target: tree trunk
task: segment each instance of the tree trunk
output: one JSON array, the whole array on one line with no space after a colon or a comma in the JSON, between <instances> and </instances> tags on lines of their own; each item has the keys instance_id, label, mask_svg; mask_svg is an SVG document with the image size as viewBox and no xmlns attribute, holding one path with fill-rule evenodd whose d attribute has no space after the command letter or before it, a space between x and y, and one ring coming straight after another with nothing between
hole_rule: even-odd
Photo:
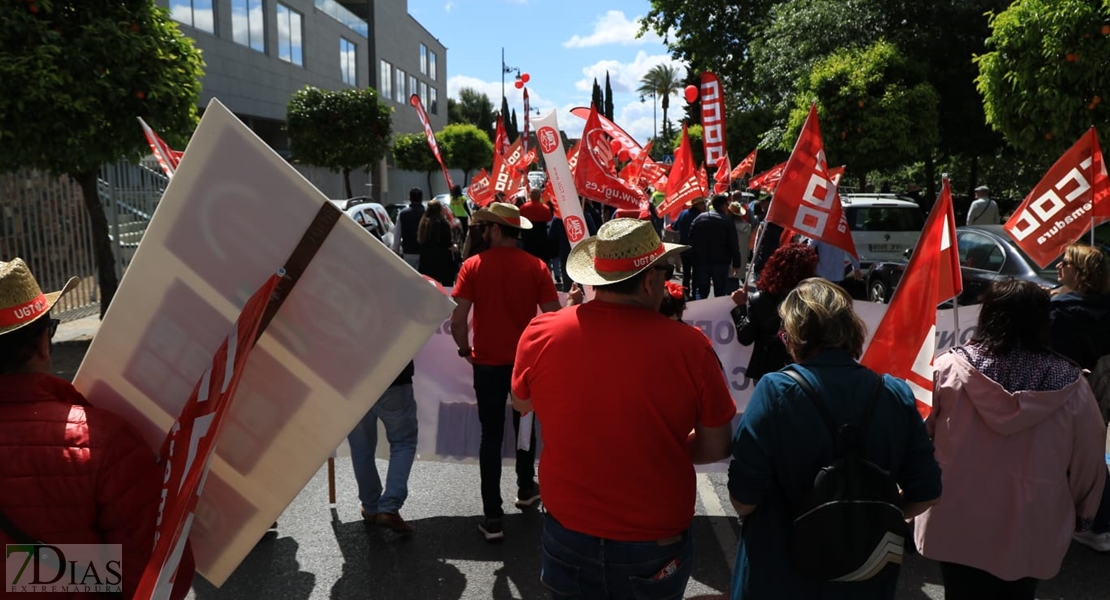
<instances>
[{"instance_id":1,"label":"tree trunk","mask_svg":"<svg viewBox=\"0 0 1110 600\"><path fill-rule=\"evenodd\" d=\"M351 169L345 168L343 171L344 182L345 186L346 198L351 198L353 197L350 180L350 175Z\"/></svg>"},{"instance_id":2,"label":"tree trunk","mask_svg":"<svg viewBox=\"0 0 1110 600\"><path fill-rule=\"evenodd\" d=\"M428 194L427 199L429 200L434 197L432 183L432 178L431 178L433 171L426 171L426 180L428 187Z\"/></svg>"},{"instance_id":3,"label":"tree trunk","mask_svg":"<svg viewBox=\"0 0 1110 600\"><path fill-rule=\"evenodd\" d=\"M463 187L468 186L469 184L469 180L470 170L464 169L464 176Z\"/></svg>"},{"instance_id":4,"label":"tree trunk","mask_svg":"<svg viewBox=\"0 0 1110 600\"><path fill-rule=\"evenodd\" d=\"M118 281L115 271L115 258L109 236L109 226L103 206L99 199L97 187L97 173L94 171L70 175L81 187L86 209L90 217L93 245L96 261L100 294L100 316L103 318L118 288Z\"/></svg>"}]
</instances>

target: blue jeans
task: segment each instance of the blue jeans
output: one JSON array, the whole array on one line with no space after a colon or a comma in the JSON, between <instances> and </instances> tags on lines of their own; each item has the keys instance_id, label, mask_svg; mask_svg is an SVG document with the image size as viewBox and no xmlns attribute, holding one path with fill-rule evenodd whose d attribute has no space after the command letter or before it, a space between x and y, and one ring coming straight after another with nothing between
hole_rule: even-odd
<instances>
[{"instance_id":1,"label":"blue jeans","mask_svg":"<svg viewBox=\"0 0 1110 600\"><path fill-rule=\"evenodd\" d=\"M368 513L388 512L397 514L407 497L407 483L416 452L418 431L417 414L412 383L391 386L348 435L355 477L359 490L359 499L363 509ZM379 418L383 423L390 446L390 456L384 492L375 462L375 451L377 444Z\"/></svg>"},{"instance_id":2,"label":"blue jeans","mask_svg":"<svg viewBox=\"0 0 1110 600\"><path fill-rule=\"evenodd\" d=\"M500 518L503 514L501 491L501 481L502 461L501 450L504 439L505 415L511 384L512 365L475 365L473 367L473 380L481 427L481 438L479 448L480 483L484 515L491 518ZM536 448L535 429L532 429L530 450L524 451L517 449L515 466L518 490L528 490L535 486L535 452ZM513 409L512 416L515 431L519 431L520 413Z\"/></svg>"},{"instance_id":3,"label":"blue jeans","mask_svg":"<svg viewBox=\"0 0 1110 600\"><path fill-rule=\"evenodd\" d=\"M549 512L544 518L542 537L541 582L550 590L552 599L627 599L666 600L682 598L692 571L694 550L692 530L688 529L673 540L633 542L607 540L566 529Z\"/></svg>"},{"instance_id":4,"label":"blue jeans","mask_svg":"<svg viewBox=\"0 0 1110 600\"><path fill-rule=\"evenodd\" d=\"M693 268L693 276L696 299L708 299L710 290L711 280L715 297L727 296L732 290L728 280L728 273L730 269L730 264L725 263L721 264L695 264Z\"/></svg>"}]
</instances>

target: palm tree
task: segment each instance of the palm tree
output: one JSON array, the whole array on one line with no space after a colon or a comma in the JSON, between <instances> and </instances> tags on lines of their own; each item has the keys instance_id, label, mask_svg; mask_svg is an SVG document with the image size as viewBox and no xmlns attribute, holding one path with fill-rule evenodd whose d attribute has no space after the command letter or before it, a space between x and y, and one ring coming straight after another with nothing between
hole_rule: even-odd
<instances>
[{"instance_id":1,"label":"palm tree","mask_svg":"<svg viewBox=\"0 0 1110 600\"><path fill-rule=\"evenodd\" d=\"M662 99L661 104L663 115L663 140L670 140L669 125L667 114L670 96L678 92L682 83L679 69L673 66L665 64L659 64L650 69L641 80L641 84L637 91L641 94L653 94Z\"/></svg>"}]
</instances>

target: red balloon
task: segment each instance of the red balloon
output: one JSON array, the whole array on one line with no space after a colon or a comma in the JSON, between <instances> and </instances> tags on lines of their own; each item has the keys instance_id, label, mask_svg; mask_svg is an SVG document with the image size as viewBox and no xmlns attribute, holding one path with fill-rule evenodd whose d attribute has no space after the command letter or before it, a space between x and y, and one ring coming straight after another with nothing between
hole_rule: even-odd
<instances>
[{"instance_id":1,"label":"red balloon","mask_svg":"<svg viewBox=\"0 0 1110 600\"><path fill-rule=\"evenodd\" d=\"M522 73L520 76L520 80L525 84L529 82L530 80L530 75L527 73Z\"/></svg>"},{"instance_id":2,"label":"red balloon","mask_svg":"<svg viewBox=\"0 0 1110 600\"><path fill-rule=\"evenodd\" d=\"M687 85L684 91L684 97L688 103L692 103L696 101L698 97L698 90L697 86L693 85Z\"/></svg>"},{"instance_id":3,"label":"red balloon","mask_svg":"<svg viewBox=\"0 0 1110 600\"><path fill-rule=\"evenodd\" d=\"M610 149L613 155L618 155L622 147L620 142L616 139L610 140Z\"/></svg>"},{"instance_id":4,"label":"red balloon","mask_svg":"<svg viewBox=\"0 0 1110 600\"><path fill-rule=\"evenodd\" d=\"M517 89L522 89L524 86L524 82L520 80L517 80L514 84Z\"/></svg>"},{"instance_id":5,"label":"red balloon","mask_svg":"<svg viewBox=\"0 0 1110 600\"><path fill-rule=\"evenodd\" d=\"M618 157L620 161L625 162L629 161L630 157L630 152L626 149L622 148L618 153Z\"/></svg>"}]
</instances>

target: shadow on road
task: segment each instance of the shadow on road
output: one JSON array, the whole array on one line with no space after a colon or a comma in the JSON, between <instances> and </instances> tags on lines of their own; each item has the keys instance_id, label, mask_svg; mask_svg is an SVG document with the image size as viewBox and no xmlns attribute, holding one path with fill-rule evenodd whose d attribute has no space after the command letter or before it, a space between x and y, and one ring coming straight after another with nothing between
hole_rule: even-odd
<instances>
[{"instance_id":1,"label":"shadow on road","mask_svg":"<svg viewBox=\"0 0 1110 600\"><path fill-rule=\"evenodd\" d=\"M193 581L193 592L198 600L220 600L244 598L264 598L268 600L308 600L312 595L316 580L316 575L301 570L297 559L298 543L292 537L277 537L276 532L269 532L263 537L221 588L217 588L198 575Z\"/></svg>"}]
</instances>

